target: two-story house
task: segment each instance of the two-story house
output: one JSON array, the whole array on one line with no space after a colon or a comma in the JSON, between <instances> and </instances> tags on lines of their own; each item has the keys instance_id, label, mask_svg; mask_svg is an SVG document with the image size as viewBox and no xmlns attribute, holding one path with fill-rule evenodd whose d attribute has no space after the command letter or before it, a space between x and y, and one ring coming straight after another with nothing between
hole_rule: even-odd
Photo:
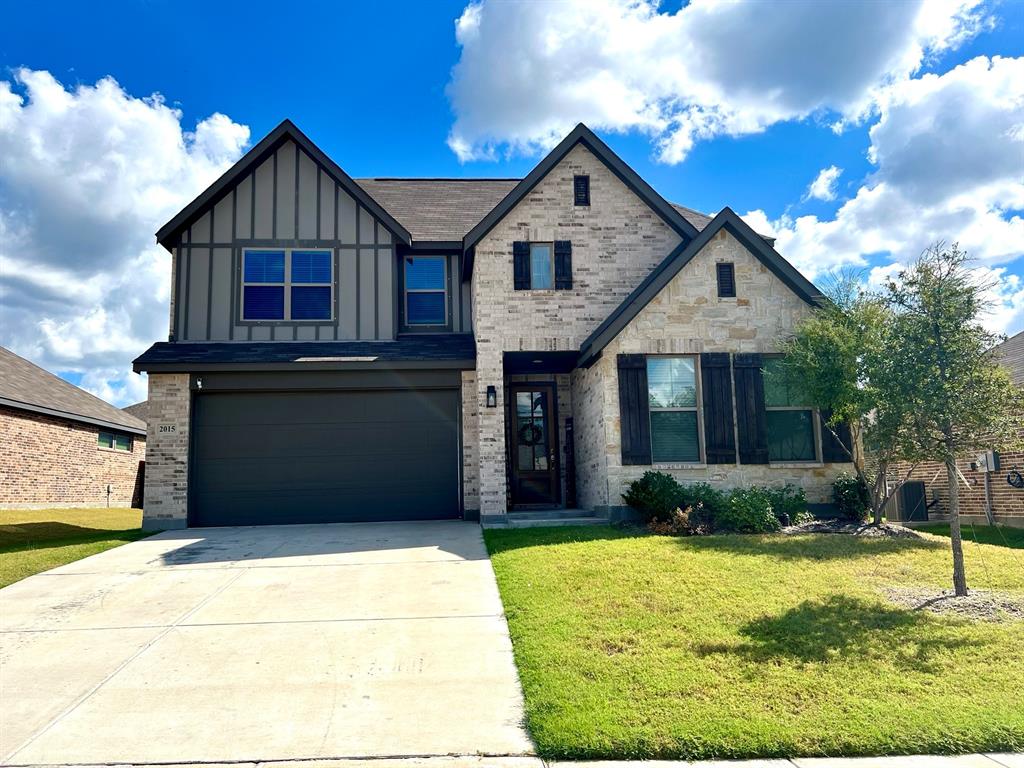
<instances>
[{"instance_id":1,"label":"two-story house","mask_svg":"<svg viewBox=\"0 0 1024 768\"><path fill-rule=\"evenodd\" d=\"M781 338L822 298L815 287L728 207L712 218L666 201L584 125L580 125L523 179L353 179L286 120L156 234L173 258L169 341L155 344L134 362L150 378L145 525L152 528L309 522L465 518L496 525L553 508L613 519L624 511L621 491L648 468L725 486L792 483L804 486L811 501L826 502L843 454L823 430L818 413L762 377Z\"/></svg>"}]
</instances>

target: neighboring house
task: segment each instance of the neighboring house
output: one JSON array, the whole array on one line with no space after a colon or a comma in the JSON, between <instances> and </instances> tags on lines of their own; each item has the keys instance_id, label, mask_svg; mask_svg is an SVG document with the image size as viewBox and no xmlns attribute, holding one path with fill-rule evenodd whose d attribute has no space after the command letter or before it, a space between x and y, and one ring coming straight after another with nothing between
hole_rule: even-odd
<instances>
[{"instance_id":1,"label":"neighboring house","mask_svg":"<svg viewBox=\"0 0 1024 768\"><path fill-rule=\"evenodd\" d=\"M1008 480L1011 473L1018 470L1024 476L1024 451L999 453L999 468L988 470L978 455L965 456L958 459L957 466L961 474L959 496L960 514L966 522L985 524L989 519L988 510L993 521L1017 527L1024 527L1024 488L1015 487ZM910 480L924 483L923 504L928 505L928 519L948 520L948 484L944 465L933 461L914 467ZM1024 332L1020 332L993 348L992 353L1007 370L1015 385L1024 386ZM893 480L907 471L904 467L893 472ZM921 493L912 493L911 498L919 498Z\"/></svg>"},{"instance_id":2,"label":"neighboring house","mask_svg":"<svg viewBox=\"0 0 1024 768\"><path fill-rule=\"evenodd\" d=\"M841 452L822 432L817 414L761 379L780 340L821 298L814 286L728 208L711 218L666 201L582 124L522 179L352 179L287 120L156 234L173 256L170 341L155 344L135 361L135 370L149 373L149 447L145 525L153 527L462 517L501 526L510 511L567 508L613 518L627 511L620 496L627 484L651 468L722 486L797 483L815 503L828 500Z\"/></svg>"},{"instance_id":3,"label":"neighboring house","mask_svg":"<svg viewBox=\"0 0 1024 768\"><path fill-rule=\"evenodd\" d=\"M5 349L0 346L0 433L3 437L0 453L0 508L127 506L141 506L146 436L145 423Z\"/></svg>"},{"instance_id":4,"label":"neighboring house","mask_svg":"<svg viewBox=\"0 0 1024 768\"><path fill-rule=\"evenodd\" d=\"M143 401L124 407L122 410L137 418L144 422L148 422L148 401Z\"/></svg>"}]
</instances>

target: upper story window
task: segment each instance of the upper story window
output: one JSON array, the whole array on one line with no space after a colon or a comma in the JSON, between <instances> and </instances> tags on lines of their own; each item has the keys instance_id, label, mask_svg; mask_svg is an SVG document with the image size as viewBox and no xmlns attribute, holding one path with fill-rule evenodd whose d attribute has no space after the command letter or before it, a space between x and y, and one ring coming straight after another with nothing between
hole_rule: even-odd
<instances>
[{"instance_id":1,"label":"upper story window","mask_svg":"<svg viewBox=\"0 0 1024 768\"><path fill-rule=\"evenodd\" d=\"M696 360L694 356L679 357L647 357L648 396L650 417L651 457L653 462L700 462L699 420Z\"/></svg>"},{"instance_id":2,"label":"upper story window","mask_svg":"<svg viewBox=\"0 0 1024 768\"><path fill-rule=\"evenodd\" d=\"M131 451L133 446L133 439L131 435L120 433L102 431L98 433L98 446L107 449L123 451Z\"/></svg>"},{"instance_id":3,"label":"upper story window","mask_svg":"<svg viewBox=\"0 0 1024 768\"><path fill-rule=\"evenodd\" d=\"M732 298L736 297L736 291L734 265L733 263L720 262L716 264L716 270L718 297L723 298Z\"/></svg>"},{"instance_id":4,"label":"upper story window","mask_svg":"<svg viewBox=\"0 0 1024 768\"><path fill-rule=\"evenodd\" d=\"M769 461L817 461L817 437L815 431L815 410L805 404L806 400L797 388L789 386L782 376L779 367L782 361L781 357L769 357L764 359L764 392Z\"/></svg>"},{"instance_id":5,"label":"upper story window","mask_svg":"<svg viewBox=\"0 0 1024 768\"><path fill-rule=\"evenodd\" d=\"M304 321L332 319L334 282L333 273L333 255L331 250L301 250L297 249L269 250L246 249L243 253L242 319L253 321Z\"/></svg>"},{"instance_id":6,"label":"upper story window","mask_svg":"<svg viewBox=\"0 0 1024 768\"><path fill-rule=\"evenodd\" d=\"M590 206L590 179L589 175L574 175L574 206Z\"/></svg>"},{"instance_id":7,"label":"upper story window","mask_svg":"<svg viewBox=\"0 0 1024 768\"><path fill-rule=\"evenodd\" d=\"M406 326L447 326L448 309L447 304L447 260L445 256L431 256L406 257L404 261L405 315Z\"/></svg>"},{"instance_id":8,"label":"upper story window","mask_svg":"<svg viewBox=\"0 0 1024 768\"><path fill-rule=\"evenodd\" d=\"M564 290L572 288L572 246L570 241L557 241L551 242L533 242L517 241L513 243L514 290Z\"/></svg>"}]
</instances>

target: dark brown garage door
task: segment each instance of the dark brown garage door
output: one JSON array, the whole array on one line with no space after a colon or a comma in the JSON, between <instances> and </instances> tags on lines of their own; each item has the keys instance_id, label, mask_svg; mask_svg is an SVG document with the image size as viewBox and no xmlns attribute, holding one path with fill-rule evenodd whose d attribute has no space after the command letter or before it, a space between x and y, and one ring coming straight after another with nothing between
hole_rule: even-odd
<instances>
[{"instance_id":1,"label":"dark brown garage door","mask_svg":"<svg viewBox=\"0 0 1024 768\"><path fill-rule=\"evenodd\" d=\"M346 391L252 392L202 393L194 400L190 525L209 526L436 519L459 517L457 392L453 390L352 390Z\"/></svg>"}]
</instances>

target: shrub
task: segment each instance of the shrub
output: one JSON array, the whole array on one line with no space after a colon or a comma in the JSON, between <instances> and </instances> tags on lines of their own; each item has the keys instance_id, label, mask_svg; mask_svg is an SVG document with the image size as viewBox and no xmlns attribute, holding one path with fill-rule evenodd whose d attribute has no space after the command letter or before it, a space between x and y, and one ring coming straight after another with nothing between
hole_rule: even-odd
<instances>
[{"instance_id":1,"label":"shrub","mask_svg":"<svg viewBox=\"0 0 1024 768\"><path fill-rule=\"evenodd\" d=\"M812 520L812 515L808 512L805 492L803 488L789 484L781 488L769 488L765 489L774 514L782 526L794 525Z\"/></svg>"},{"instance_id":2,"label":"shrub","mask_svg":"<svg viewBox=\"0 0 1024 768\"><path fill-rule=\"evenodd\" d=\"M833 486L833 500L841 517L848 520L861 521L865 520L870 510L870 495L866 484L862 478L842 472L836 479Z\"/></svg>"},{"instance_id":3,"label":"shrub","mask_svg":"<svg viewBox=\"0 0 1024 768\"><path fill-rule=\"evenodd\" d=\"M743 533L764 533L778 531L781 526L772 509L770 492L764 488L751 487L736 489L731 492L723 509L714 520L714 528L721 531Z\"/></svg>"},{"instance_id":4,"label":"shrub","mask_svg":"<svg viewBox=\"0 0 1024 768\"><path fill-rule=\"evenodd\" d=\"M640 479L632 482L623 497L627 504L642 514L646 522L658 521L667 523L672 520L672 515L676 510L686 506L683 502L680 485L673 477L661 472L647 471Z\"/></svg>"},{"instance_id":5,"label":"shrub","mask_svg":"<svg viewBox=\"0 0 1024 768\"><path fill-rule=\"evenodd\" d=\"M653 520L648 523L648 529L653 533L657 535L678 536L692 535L695 531L691 525L688 508L685 510L677 508L671 513L669 521Z\"/></svg>"},{"instance_id":6,"label":"shrub","mask_svg":"<svg viewBox=\"0 0 1024 768\"><path fill-rule=\"evenodd\" d=\"M727 504L727 495L722 491L706 483L697 483L688 485L681 485L679 491L679 506L687 510L691 528L709 532L714 526L714 522L724 510Z\"/></svg>"}]
</instances>

